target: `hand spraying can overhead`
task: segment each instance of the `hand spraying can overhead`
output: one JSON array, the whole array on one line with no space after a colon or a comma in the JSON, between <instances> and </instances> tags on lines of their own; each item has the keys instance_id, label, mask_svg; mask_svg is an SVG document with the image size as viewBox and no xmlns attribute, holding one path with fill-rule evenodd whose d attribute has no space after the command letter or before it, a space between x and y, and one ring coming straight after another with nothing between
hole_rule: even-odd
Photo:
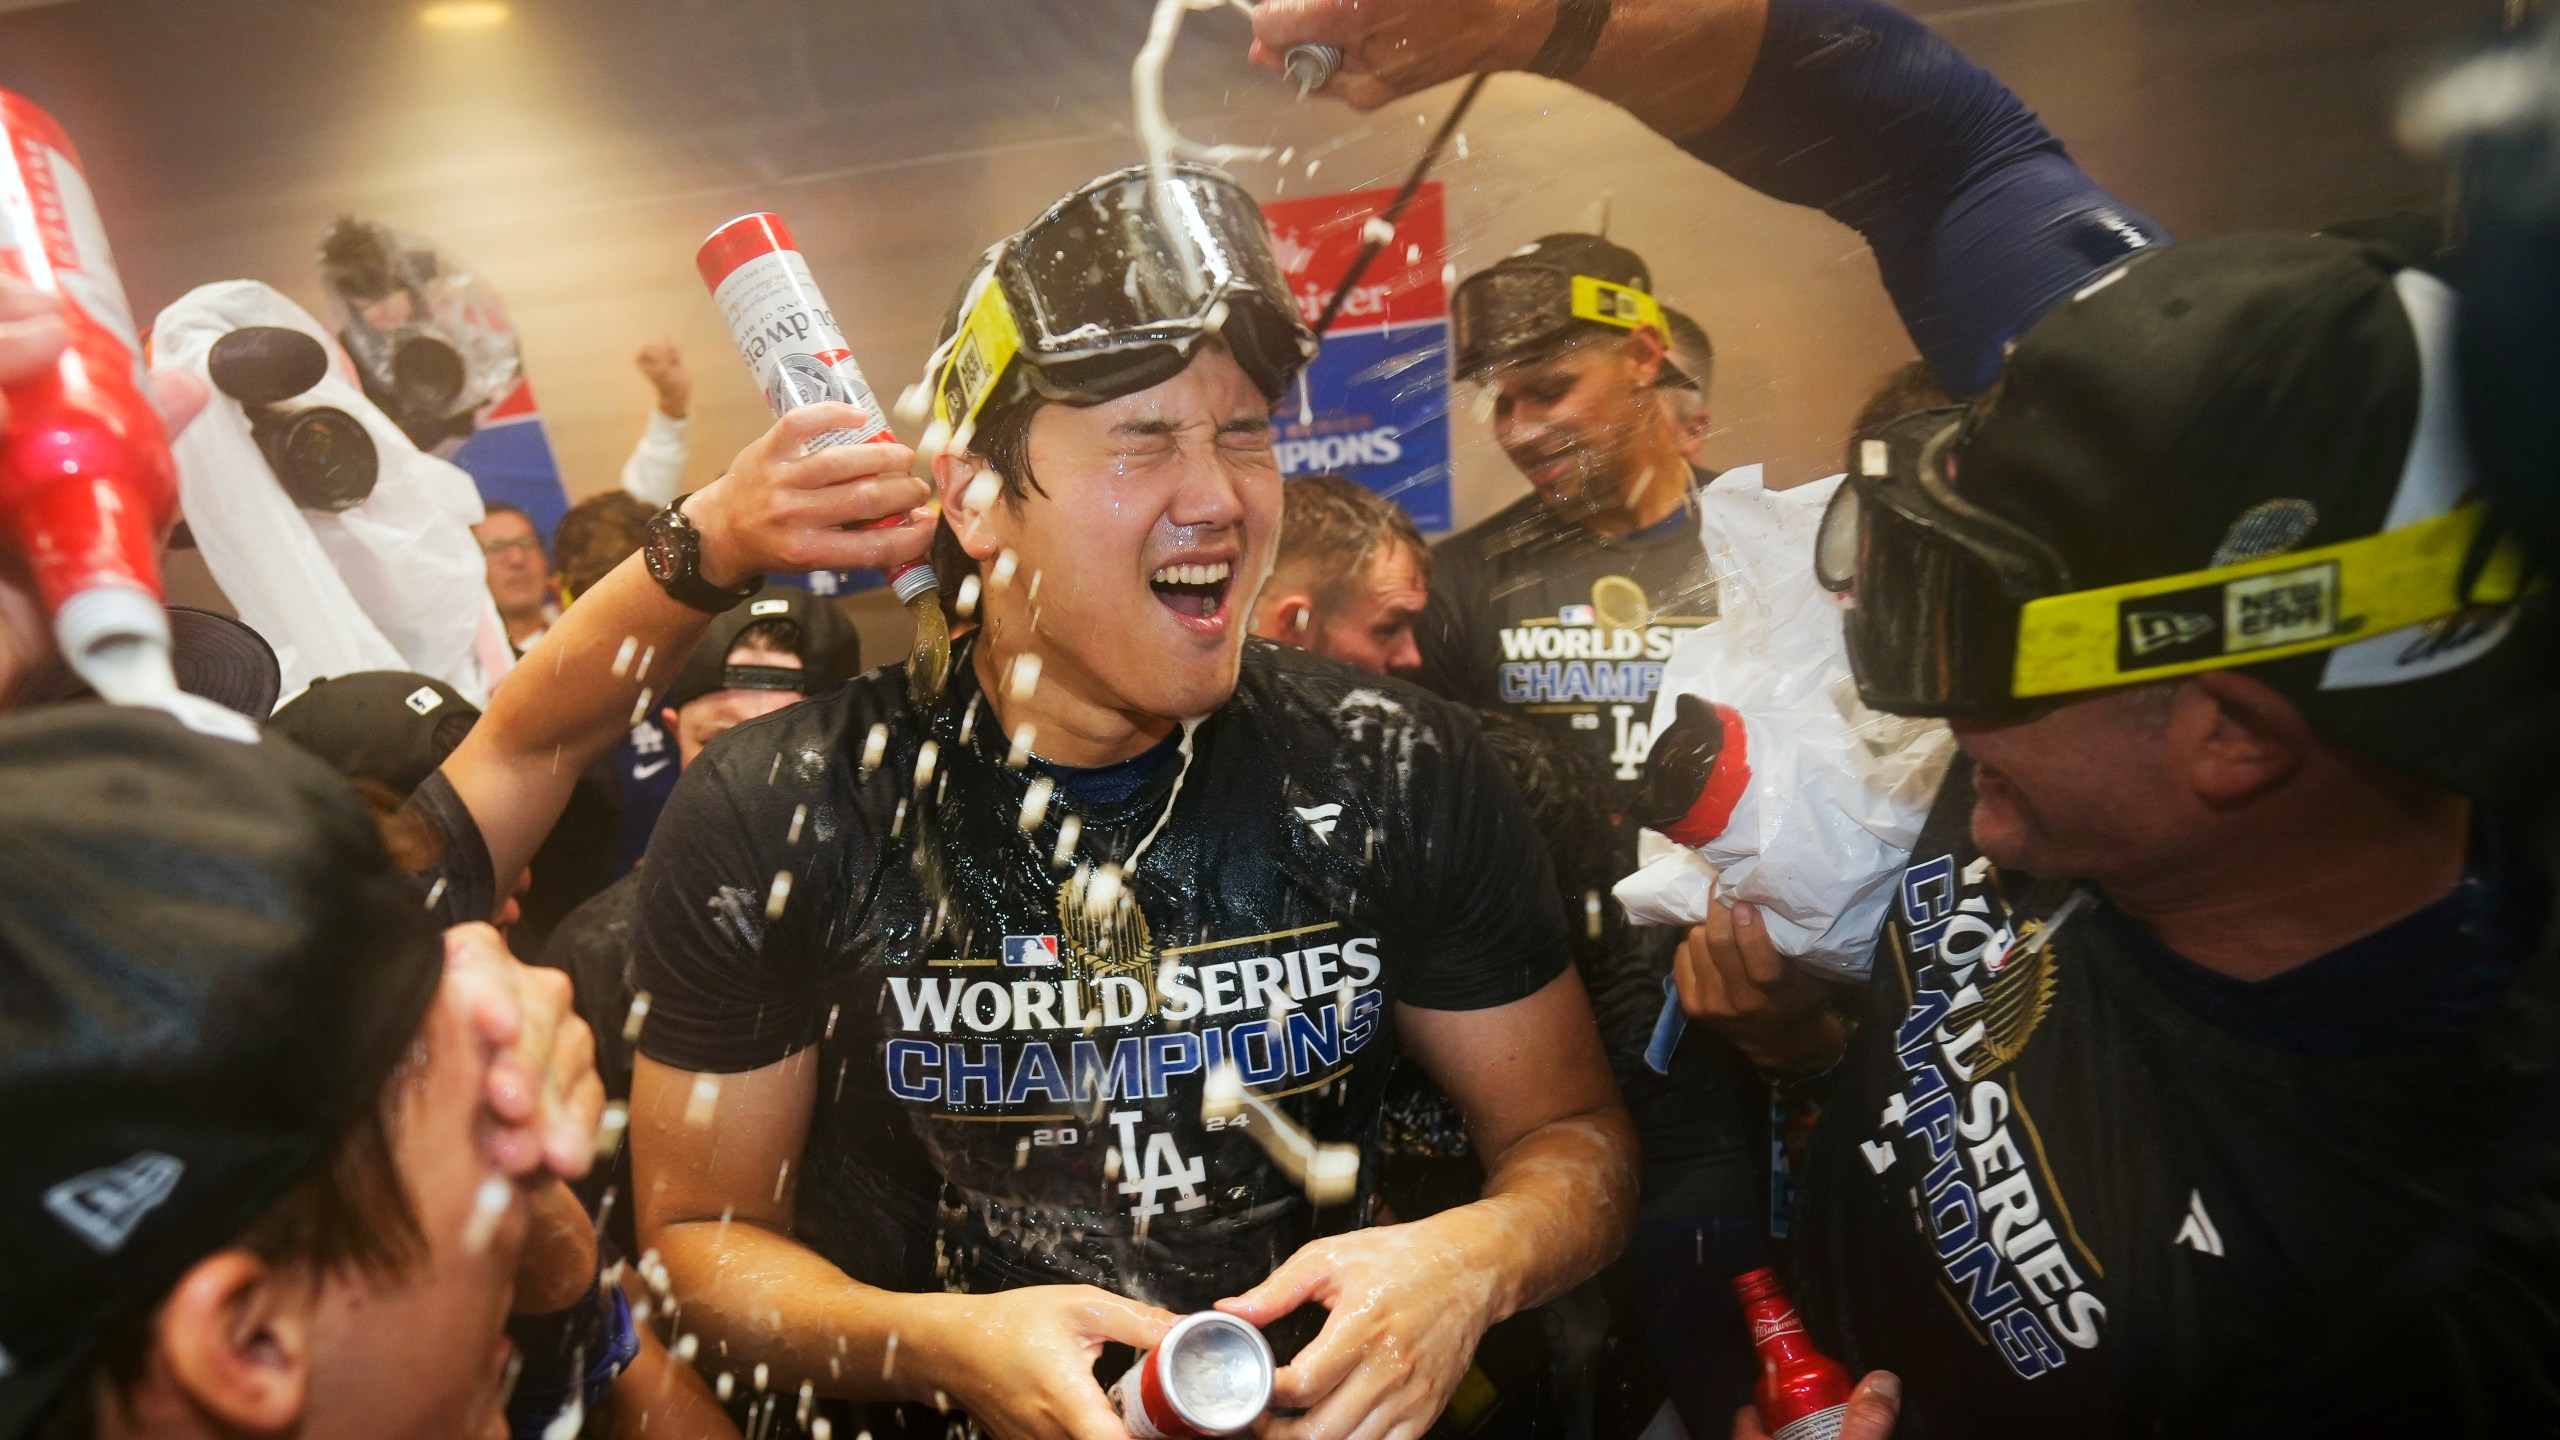
<instances>
[{"instance_id":1,"label":"hand spraying can overhead","mask_svg":"<svg viewBox=\"0 0 2560 1440\"><path fill-rule=\"evenodd\" d=\"M1275 1359L1262 1332L1244 1320L1218 1311L1201 1311L1178 1320L1155 1348L1144 1353L1109 1389L1110 1398L1135 1440L1184 1440L1236 1434L1250 1427L1269 1406L1275 1371Z\"/></svg>"},{"instance_id":2,"label":"hand spraying can overhead","mask_svg":"<svg viewBox=\"0 0 2560 1440\"><path fill-rule=\"evenodd\" d=\"M830 431L809 442L808 450L894 440L885 412L861 372L784 221L777 214L757 213L739 217L714 230L697 253L697 266L774 416L780 417L806 405L829 402L853 405L867 417L862 428ZM949 665L948 631L938 601L937 578L930 564L917 559L888 570L891 590L912 614L918 635L907 665L912 690L927 703L941 691ZM902 517L888 517L863 528L881 528L903 523Z\"/></svg>"},{"instance_id":3,"label":"hand spraying can overhead","mask_svg":"<svg viewBox=\"0 0 2560 1440\"><path fill-rule=\"evenodd\" d=\"M23 97L0 90L0 271L56 298L70 342L58 361L41 375L8 391L10 419L0 442L0 526L24 555L65 660L108 701L169 709L199 728L235 733L217 722L210 706L181 694L172 675L158 554L178 508L175 469L162 421L150 398L141 343L76 151L53 118Z\"/></svg>"}]
</instances>

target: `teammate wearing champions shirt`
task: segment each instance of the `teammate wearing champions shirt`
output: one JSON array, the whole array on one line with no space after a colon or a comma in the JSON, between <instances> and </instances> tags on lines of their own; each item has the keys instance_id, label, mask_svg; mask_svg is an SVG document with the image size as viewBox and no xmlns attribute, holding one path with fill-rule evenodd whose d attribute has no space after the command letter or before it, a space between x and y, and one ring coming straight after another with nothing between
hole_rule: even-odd
<instances>
[{"instance_id":1,"label":"teammate wearing champions shirt","mask_svg":"<svg viewBox=\"0 0 2560 1440\"><path fill-rule=\"evenodd\" d=\"M1857 1030L1843 1029L1740 906L1683 948L1683 999L1765 1065L1829 1093L1806 1173L1794 1289L1813 1340L1865 1377L1841 1435L2544 1434L2560 1419L2560 1181L2551 892L2494 776L2500 743L2549 748L2513 718L2547 713L2549 604L2481 501L2459 433L2454 293L2434 274L2435 227L2409 220L2150 247L2145 227L2079 173L2016 98L1907 15L1872 0L1755 0L1723 6L1563 0L1595 24L1582 83L1758 189L1822 208L1861 229L1932 369L1970 407L1917 412L1857 438L1819 548L1863 699L1886 712L1948 716L1964 751L1895 890ZM1275 0L1256 14L1260 48L1333 42L1395 66L1333 82L1364 101L1524 54L1533 41L1475 4Z\"/></svg>"},{"instance_id":2,"label":"teammate wearing champions shirt","mask_svg":"<svg viewBox=\"0 0 2560 1440\"><path fill-rule=\"evenodd\" d=\"M1632 1212L1634 1144L1576 979L1542 844L1462 712L1412 688L1244 635L1277 535L1281 494L1267 414L1312 350L1249 196L1219 173L1181 166L1157 198L1140 169L1098 179L1005 244L965 294L932 376L944 510L981 579L947 691L927 696L887 671L727 734L686 771L648 857L638 982L652 1000L634 1080L633 1137L641 1237L663 1255L691 1328L778 1391L951 1403L1008 1440L1123 1435L1092 1370L1105 1342L1150 1347L1178 1312L1215 1304L1277 1331L1285 1358L1274 1435L1408 1440L1435 1421L1488 1324L1582 1281L1617 1250ZM1325 1144L1364 1143L1397 1054L1410 1054L1462 1106L1488 1173L1483 1199L1412 1224L1368 1229L1368 1180L1317 1205L1251 1105L1233 1122L1203 1117L1203 1084L1223 1070Z\"/></svg>"}]
</instances>

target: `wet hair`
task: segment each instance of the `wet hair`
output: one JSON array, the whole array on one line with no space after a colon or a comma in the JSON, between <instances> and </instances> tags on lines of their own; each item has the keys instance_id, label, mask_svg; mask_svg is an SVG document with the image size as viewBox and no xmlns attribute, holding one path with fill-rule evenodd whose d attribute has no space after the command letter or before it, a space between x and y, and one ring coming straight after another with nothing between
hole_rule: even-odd
<instances>
[{"instance_id":1,"label":"wet hair","mask_svg":"<svg viewBox=\"0 0 2560 1440\"><path fill-rule=\"evenodd\" d=\"M656 509L628 493L616 490L588 498L568 510L557 527L553 540L554 566L571 600L589 590L643 545L647 525Z\"/></svg>"},{"instance_id":2,"label":"wet hair","mask_svg":"<svg viewBox=\"0 0 2560 1440\"><path fill-rule=\"evenodd\" d=\"M271 1267L300 1271L315 1280L345 1272L396 1280L425 1257L425 1237L398 1169L391 1142L391 1111L409 1073L406 1065L393 1067L373 1105L361 1107L333 1145L222 1249L246 1250ZM101 1397L128 1400L147 1370L159 1315L169 1291L116 1315L103 1329L96 1351L27 1432L27 1440L91 1440L99 1431Z\"/></svg>"},{"instance_id":3,"label":"wet hair","mask_svg":"<svg viewBox=\"0 0 2560 1440\"><path fill-rule=\"evenodd\" d=\"M1426 586L1430 575L1430 554L1411 518L1399 506L1356 482L1330 475L1311 475L1288 480L1283 487L1283 523L1272 572L1305 575L1320 606L1332 606L1386 544L1401 543L1411 551Z\"/></svg>"},{"instance_id":4,"label":"wet hair","mask_svg":"<svg viewBox=\"0 0 2560 1440\"><path fill-rule=\"evenodd\" d=\"M771 618L757 621L740 630L729 644L728 654L733 655L743 647L796 656L801 655L801 626L790 618Z\"/></svg>"},{"instance_id":5,"label":"wet hair","mask_svg":"<svg viewBox=\"0 0 2560 1440\"><path fill-rule=\"evenodd\" d=\"M1852 426L1852 434L1864 434L1918 411L1952 406L1957 403L1940 383L1926 361L1914 360L1894 369L1879 384L1862 406Z\"/></svg>"}]
</instances>

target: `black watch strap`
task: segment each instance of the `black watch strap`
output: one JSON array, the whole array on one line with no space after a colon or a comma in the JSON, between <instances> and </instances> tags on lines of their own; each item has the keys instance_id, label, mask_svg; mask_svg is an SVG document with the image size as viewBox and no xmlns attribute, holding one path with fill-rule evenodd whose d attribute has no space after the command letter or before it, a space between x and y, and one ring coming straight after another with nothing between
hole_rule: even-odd
<instances>
[{"instance_id":1,"label":"black watch strap","mask_svg":"<svg viewBox=\"0 0 2560 1440\"><path fill-rule=\"evenodd\" d=\"M1589 62L1612 11L1613 0L1558 0L1555 22L1542 47L1527 67L1531 72L1556 79L1570 79Z\"/></svg>"},{"instance_id":2,"label":"black watch strap","mask_svg":"<svg viewBox=\"0 0 2560 1440\"><path fill-rule=\"evenodd\" d=\"M721 614L752 598L762 586L763 576L752 576L736 590L717 586L700 575L700 532L680 508L689 495L679 497L652 519L652 528L668 530L676 563L664 568L653 562L648 568L666 594L677 602L707 614Z\"/></svg>"}]
</instances>

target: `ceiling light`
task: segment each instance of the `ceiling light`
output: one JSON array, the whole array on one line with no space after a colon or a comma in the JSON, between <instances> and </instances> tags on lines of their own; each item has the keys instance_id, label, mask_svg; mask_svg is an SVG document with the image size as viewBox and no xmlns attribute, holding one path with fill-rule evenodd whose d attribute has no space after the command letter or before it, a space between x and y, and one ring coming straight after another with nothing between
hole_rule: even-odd
<instances>
[{"instance_id":1,"label":"ceiling light","mask_svg":"<svg viewBox=\"0 0 2560 1440\"><path fill-rule=\"evenodd\" d=\"M501 0L439 0L425 6L419 13L420 22L430 29L453 30L483 29L501 25L511 18L510 7Z\"/></svg>"}]
</instances>

